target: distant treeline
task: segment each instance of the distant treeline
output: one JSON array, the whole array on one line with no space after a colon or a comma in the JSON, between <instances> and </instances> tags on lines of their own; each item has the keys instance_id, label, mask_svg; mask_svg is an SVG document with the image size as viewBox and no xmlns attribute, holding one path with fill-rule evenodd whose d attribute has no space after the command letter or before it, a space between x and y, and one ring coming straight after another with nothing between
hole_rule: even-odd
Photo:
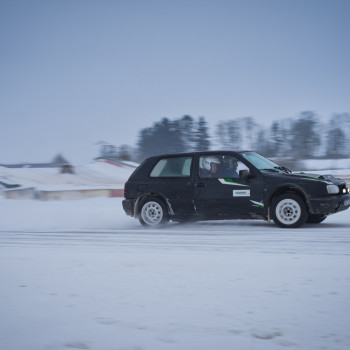
<instances>
[{"instance_id":1,"label":"distant treeline","mask_svg":"<svg viewBox=\"0 0 350 350\"><path fill-rule=\"evenodd\" d=\"M350 113L333 114L327 121L323 121L314 111L304 111L295 117L282 119L274 121L269 125L261 125L252 117L245 117L219 122L211 133L204 117L194 118L188 115L172 120L165 118L147 128L141 130L136 148L125 145L119 147L120 157L131 160L140 161L150 156L159 154L198 151L213 149L238 150L255 150L268 157L290 157L294 159L327 158L345 158L350 157Z\"/></svg>"}]
</instances>

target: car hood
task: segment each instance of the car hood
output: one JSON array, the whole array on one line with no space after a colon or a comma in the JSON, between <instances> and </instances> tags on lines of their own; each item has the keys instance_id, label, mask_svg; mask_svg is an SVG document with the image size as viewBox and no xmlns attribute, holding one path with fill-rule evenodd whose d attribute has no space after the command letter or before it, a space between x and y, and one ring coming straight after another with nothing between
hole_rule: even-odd
<instances>
[{"instance_id":1,"label":"car hood","mask_svg":"<svg viewBox=\"0 0 350 350\"><path fill-rule=\"evenodd\" d=\"M301 179L317 181L323 181L327 183L331 183L337 185L344 185L345 181L341 179L337 178L330 174L323 175L312 173L297 172L295 173L276 173L264 174L270 176L275 176L286 179L286 178L290 178L292 180Z\"/></svg>"}]
</instances>

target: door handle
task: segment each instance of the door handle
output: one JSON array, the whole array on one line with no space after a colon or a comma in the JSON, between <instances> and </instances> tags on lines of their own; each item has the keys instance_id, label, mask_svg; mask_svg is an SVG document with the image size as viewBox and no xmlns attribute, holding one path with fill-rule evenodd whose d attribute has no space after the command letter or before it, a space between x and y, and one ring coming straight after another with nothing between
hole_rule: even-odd
<instances>
[{"instance_id":1,"label":"door handle","mask_svg":"<svg viewBox=\"0 0 350 350\"><path fill-rule=\"evenodd\" d=\"M206 184L204 183L197 183L197 187L202 188L206 187Z\"/></svg>"}]
</instances>

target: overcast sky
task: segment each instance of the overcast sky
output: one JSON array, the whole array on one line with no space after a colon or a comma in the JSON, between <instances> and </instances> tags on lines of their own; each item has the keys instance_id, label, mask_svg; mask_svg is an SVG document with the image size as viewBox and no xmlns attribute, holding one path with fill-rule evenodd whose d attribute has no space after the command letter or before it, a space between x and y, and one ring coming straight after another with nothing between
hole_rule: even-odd
<instances>
[{"instance_id":1,"label":"overcast sky","mask_svg":"<svg viewBox=\"0 0 350 350\"><path fill-rule=\"evenodd\" d=\"M213 130L218 121L251 116L261 123L270 124L272 120L295 116L304 110L312 110L326 118L337 112L350 112L350 0L214 0L210 1L170 0L105 1L101 0L0 0L0 163L49 161L59 152L74 163L79 164L90 161L99 152L95 142L103 140L116 145L127 144L136 145L140 128L147 127L164 117L175 119L187 114L195 118L203 115Z\"/></svg>"}]
</instances>

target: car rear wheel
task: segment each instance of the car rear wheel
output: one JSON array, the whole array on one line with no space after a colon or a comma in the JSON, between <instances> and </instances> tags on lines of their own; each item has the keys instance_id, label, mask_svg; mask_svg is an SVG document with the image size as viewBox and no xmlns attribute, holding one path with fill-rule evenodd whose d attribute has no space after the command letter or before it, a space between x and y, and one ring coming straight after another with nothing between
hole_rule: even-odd
<instances>
[{"instance_id":1,"label":"car rear wheel","mask_svg":"<svg viewBox=\"0 0 350 350\"><path fill-rule=\"evenodd\" d=\"M323 222L327 217L327 215L315 214L309 216L306 222L309 223L313 224L317 224Z\"/></svg>"},{"instance_id":2,"label":"car rear wheel","mask_svg":"<svg viewBox=\"0 0 350 350\"><path fill-rule=\"evenodd\" d=\"M285 194L277 197L274 201L272 205L272 210L271 212L272 218L276 225L285 228L294 228L302 226L308 218L308 214L306 206L303 200L298 195L294 194Z\"/></svg>"},{"instance_id":3,"label":"car rear wheel","mask_svg":"<svg viewBox=\"0 0 350 350\"><path fill-rule=\"evenodd\" d=\"M154 197L150 197L152 198L148 198L141 203L139 219L140 223L144 226L153 226L163 224L169 221L169 216L164 203L162 200Z\"/></svg>"}]
</instances>

